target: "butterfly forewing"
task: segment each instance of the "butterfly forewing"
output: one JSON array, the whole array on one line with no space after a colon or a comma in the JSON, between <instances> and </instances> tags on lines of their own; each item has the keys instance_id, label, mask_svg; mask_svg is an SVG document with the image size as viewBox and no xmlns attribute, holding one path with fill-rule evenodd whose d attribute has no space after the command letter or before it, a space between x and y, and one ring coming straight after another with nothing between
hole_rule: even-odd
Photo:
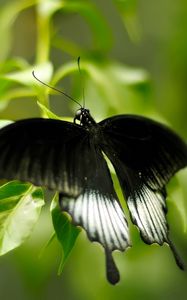
<instances>
[{"instance_id":1,"label":"butterfly forewing","mask_svg":"<svg viewBox=\"0 0 187 300\"><path fill-rule=\"evenodd\" d=\"M88 153L85 151L89 151L84 146L84 142L87 138L87 131L72 123L49 119L28 119L26 120L18 121L0 130L0 177L6 179L16 179L25 181L29 181L36 185L42 185L54 190L68 194L77 195L81 192L84 181L85 172L89 173L90 167L89 169L90 163Z\"/></svg>"},{"instance_id":2,"label":"butterfly forewing","mask_svg":"<svg viewBox=\"0 0 187 300\"><path fill-rule=\"evenodd\" d=\"M127 167L139 173L143 181L147 184L153 189L162 188L177 171L187 165L187 147L185 143L171 130L157 122L151 120L140 116L123 115L121 116L114 116L99 123L103 130L107 142L106 149L111 154L117 155L118 159Z\"/></svg>"}]
</instances>

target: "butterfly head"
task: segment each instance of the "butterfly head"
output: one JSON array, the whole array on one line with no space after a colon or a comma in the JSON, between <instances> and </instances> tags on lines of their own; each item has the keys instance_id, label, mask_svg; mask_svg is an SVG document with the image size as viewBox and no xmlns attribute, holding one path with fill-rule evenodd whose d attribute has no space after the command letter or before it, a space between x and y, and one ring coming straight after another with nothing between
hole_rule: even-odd
<instances>
[{"instance_id":1,"label":"butterfly head","mask_svg":"<svg viewBox=\"0 0 187 300\"><path fill-rule=\"evenodd\" d=\"M89 127L96 123L92 117L91 118L90 112L89 110L84 108L81 108L77 110L75 115L74 122L75 124L77 120L78 120L80 125L85 127Z\"/></svg>"}]
</instances>

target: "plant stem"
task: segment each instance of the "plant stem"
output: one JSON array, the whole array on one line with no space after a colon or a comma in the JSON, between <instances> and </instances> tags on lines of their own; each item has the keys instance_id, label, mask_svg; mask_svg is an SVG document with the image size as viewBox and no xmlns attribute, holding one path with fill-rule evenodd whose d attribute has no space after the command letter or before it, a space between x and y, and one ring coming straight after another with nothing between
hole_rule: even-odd
<instances>
[{"instance_id":1,"label":"plant stem","mask_svg":"<svg viewBox=\"0 0 187 300\"><path fill-rule=\"evenodd\" d=\"M50 47L50 14L45 14L45 12L43 9L43 3L42 1L38 3L37 10L37 36L36 57L36 64L46 63L49 59ZM47 93L40 90L38 94L38 101L46 107L49 108L49 98ZM46 113L42 110L41 111L41 116L43 117L47 117Z\"/></svg>"},{"instance_id":2,"label":"plant stem","mask_svg":"<svg viewBox=\"0 0 187 300\"><path fill-rule=\"evenodd\" d=\"M36 63L40 64L49 60L50 44L50 16L40 13L41 10L40 10L38 6L37 21L37 52Z\"/></svg>"}]
</instances>

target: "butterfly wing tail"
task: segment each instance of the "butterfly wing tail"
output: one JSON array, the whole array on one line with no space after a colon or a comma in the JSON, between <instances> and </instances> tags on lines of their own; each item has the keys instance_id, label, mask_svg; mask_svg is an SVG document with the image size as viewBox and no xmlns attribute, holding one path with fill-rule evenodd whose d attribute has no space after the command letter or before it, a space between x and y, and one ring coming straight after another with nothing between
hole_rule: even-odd
<instances>
[{"instance_id":1,"label":"butterfly wing tail","mask_svg":"<svg viewBox=\"0 0 187 300\"><path fill-rule=\"evenodd\" d=\"M171 250L175 259L176 263L181 270L185 271L186 269L185 263L184 262L178 253L178 250L177 252L176 248L173 243L170 239L168 239L168 243Z\"/></svg>"},{"instance_id":2,"label":"butterfly wing tail","mask_svg":"<svg viewBox=\"0 0 187 300\"><path fill-rule=\"evenodd\" d=\"M120 280L120 275L118 270L113 259L111 252L106 249L105 248L106 265L106 275L108 280L111 284L115 284L119 282Z\"/></svg>"}]
</instances>

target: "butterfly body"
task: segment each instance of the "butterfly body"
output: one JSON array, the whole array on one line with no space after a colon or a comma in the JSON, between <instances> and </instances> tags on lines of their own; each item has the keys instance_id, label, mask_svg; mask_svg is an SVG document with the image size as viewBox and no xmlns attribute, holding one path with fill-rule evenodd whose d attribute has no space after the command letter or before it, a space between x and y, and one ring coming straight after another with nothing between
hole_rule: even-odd
<instances>
[{"instance_id":1,"label":"butterfly body","mask_svg":"<svg viewBox=\"0 0 187 300\"><path fill-rule=\"evenodd\" d=\"M117 195L115 191L109 169L103 155L104 152L113 165L119 180L133 223L138 226L142 238L147 244L157 243L161 245L166 242L170 247L180 268L183 269L183 264L169 238L169 230L165 216L167 211L165 186L173 175L179 170L187 166L187 147L185 142L176 134L166 126L144 117L131 115L122 115L111 117L96 124L88 109L82 108L77 111L73 123L64 121L48 119L28 119L18 121L5 127L0 130L0 178L29 181L36 185L45 186L60 193L59 201L62 209L70 214L75 225L81 226L85 229L90 240L99 242L105 249L106 256L107 278L113 284L119 281L119 274L112 257L112 251L117 250L123 251L131 246L127 221Z\"/></svg>"},{"instance_id":2,"label":"butterfly body","mask_svg":"<svg viewBox=\"0 0 187 300\"><path fill-rule=\"evenodd\" d=\"M77 111L74 118L74 122L75 124L77 120L78 121L80 122L80 126L82 126L86 129L88 130L93 127L98 127L97 123L95 121L91 115L89 110L84 108L82 108L78 110Z\"/></svg>"}]
</instances>

